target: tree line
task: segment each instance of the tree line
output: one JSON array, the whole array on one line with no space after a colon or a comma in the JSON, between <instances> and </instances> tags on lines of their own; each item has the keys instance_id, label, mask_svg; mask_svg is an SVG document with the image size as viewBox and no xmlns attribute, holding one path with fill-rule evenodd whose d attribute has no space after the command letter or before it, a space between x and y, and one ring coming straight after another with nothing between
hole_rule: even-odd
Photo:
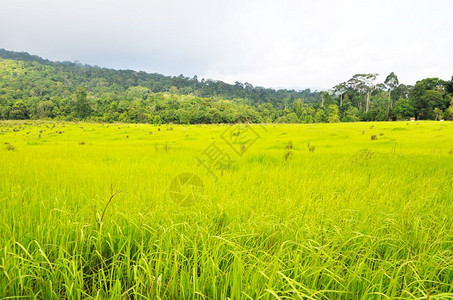
<instances>
[{"instance_id":1,"label":"tree line","mask_svg":"<svg viewBox=\"0 0 453 300\"><path fill-rule=\"evenodd\" d=\"M261 123L300 123L402 120L410 118L433 120L453 119L453 79L446 81L436 78L429 78L418 81L414 86L401 84L394 73L389 74L382 83L377 83L378 74L356 74L350 79L337 85L328 91L316 92L309 89L299 91L282 89L278 90L260 87L255 87L248 83L240 83L230 84L219 81L177 76L167 76L127 70L115 70L96 67L69 62L53 62L25 53L0 50L0 119L36 119L87 120L104 122L177 123L183 124L214 123L236 123L240 122Z\"/></svg>"}]
</instances>

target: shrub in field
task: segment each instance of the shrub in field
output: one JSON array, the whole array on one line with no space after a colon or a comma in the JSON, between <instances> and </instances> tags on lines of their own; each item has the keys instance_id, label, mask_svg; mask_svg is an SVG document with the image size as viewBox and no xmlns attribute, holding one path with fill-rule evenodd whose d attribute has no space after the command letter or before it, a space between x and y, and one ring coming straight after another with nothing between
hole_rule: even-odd
<instances>
[{"instance_id":1,"label":"shrub in field","mask_svg":"<svg viewBox=\"0 0 453 300\"><path fill-rule=\"evenodd\" d=\"M16 147L14 145L7 143L4 144L6 145L5 148L7 151L12 151L12 152L16 151Z\"/></svg>"},{"instance_id":2,"label":"shrub in field","mask_svg":"<svg viewBox=\"0 0 453 300\"><path fill-rule=\"evenodd\" d=\"M286 146L286 149L290 150L293 149L293 145L292 141L289 141Z\"/></svg>"},{"instance_id":3,"label":"shrub in field","mask_svg":"<svg viewBox=\"0 0 453 300\"><path fill-rule=\"evenodd\" d=\"M285 161L287 161L293 154L293 152L291 151L287 151L284 156Z\"/></svg>"}]
</instances>

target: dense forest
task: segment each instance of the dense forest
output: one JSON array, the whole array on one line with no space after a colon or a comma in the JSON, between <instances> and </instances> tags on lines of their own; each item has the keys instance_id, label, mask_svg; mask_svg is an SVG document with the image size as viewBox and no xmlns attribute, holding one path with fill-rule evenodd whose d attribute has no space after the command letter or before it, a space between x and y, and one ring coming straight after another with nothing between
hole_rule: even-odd
<instances>
[{"instance_id":1,"label":"dense forest","mask_svg":"<svg viewBox=\"0 0 453 300\"><path fill-rule=\"evenodd\" d=\"M453 77L449 82L436 78L427 78L419 81L413 86L402 84L394 73L389 74L382 83L377 83L378 74L357 74L347 81L339 84L328 91L313 92L308 89L301 91L255 87L248 83L227 84L221 81L185 77L181 75L172 77L154 73L138 72L130 70L115 70L86 65L75 62L53 62L23 52L19 53L0 49L0 119L36 119L87 120L105 122L177 123L184 124L209 123L235 123L240 122L263 123L294 123L402 120L411 118L432 120L453 119Z\"/></svg>"}]
</instances>

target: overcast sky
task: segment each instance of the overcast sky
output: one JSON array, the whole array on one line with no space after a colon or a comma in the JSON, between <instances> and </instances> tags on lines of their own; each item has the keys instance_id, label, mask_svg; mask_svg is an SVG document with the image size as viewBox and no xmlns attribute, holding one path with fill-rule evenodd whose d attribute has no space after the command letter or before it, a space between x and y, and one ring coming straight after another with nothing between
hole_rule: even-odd
<instances>
[{"instance_id":1,"label":"overcast sky","mask_svg":"<svg viewBox=\"0 0 453 300\"><path fill-rule=\"evenodd\" d=\"M453 0L299 0L224 1L204 0L178 1L174 0L67 0L0 0L0 48L17 51L25 51L51 60L74 61L111 68L140 70L165 74L217 79L232 83L236 81L249 82L256 86L280 88L329 88L357 73L379 73L381 82L393 70L404 84L414 84L416 80L431 77L450 79L453 73Z\"/></svg>"}]
</instances>

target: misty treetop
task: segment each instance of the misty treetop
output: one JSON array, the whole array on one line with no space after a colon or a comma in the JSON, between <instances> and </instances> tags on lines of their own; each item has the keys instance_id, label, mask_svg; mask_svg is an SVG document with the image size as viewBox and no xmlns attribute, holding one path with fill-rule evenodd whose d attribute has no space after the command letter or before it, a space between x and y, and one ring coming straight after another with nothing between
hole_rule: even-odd
<instances>
[{"instance_id":1,"label":"misty treetop","mask_svg":"<svg viewBox=\"0 0 453 300\"><path fill-rule=\"evenodd\" d=\"M429 78L418 81L414 86L403 85L392 71L381 83L377 83L378 74L357 74L348 80L335 86L329 91L313 92L308 89L301 91L255 87L248 83L229 84L224 82L179 76L175 77L125 70L114 70L67 62L54 62L24 53L13 52L0 49L0 119L35 119L88 120L104 122L177 123L185 124L250 122L255 123L294 123L402 120L410 118L435 120L446 119L453 119L453 80L447 81L436 78Z\"/></svg>"}]
</instances>

